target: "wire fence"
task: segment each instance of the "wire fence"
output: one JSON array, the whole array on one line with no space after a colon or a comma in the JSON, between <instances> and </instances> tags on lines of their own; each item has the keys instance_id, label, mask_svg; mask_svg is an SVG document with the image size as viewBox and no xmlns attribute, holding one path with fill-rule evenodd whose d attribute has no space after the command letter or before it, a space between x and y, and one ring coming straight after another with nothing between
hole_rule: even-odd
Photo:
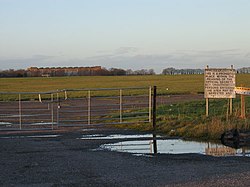
<instances>
[{"instance_id":1,"label":"wire fence","mask_svg":"<svg viewBox=\"0 0 250 187\"><path fill-rule=\"evenodd\" d=\"M158 96L158 105L161 109L158 109L158 114L175 115L193 115L193 114L205 116L206 114L206 102L202 95L201 95L195 100L190 99L190 100L186 99L178 102L178 97L174 95L173 96L171 95L168 99L173 101L171 102L160 102L160 100L161 96ZM210 99L209 102L209 116L213 117L214 116L223 116L230 115L230 108L229 99ZM240 96L236 97L238 98L233 99L233 102L232 115L236 117L241 115L241 107ZM250 96L245 96L245 103L246 117L250 118ZM172 98L176 98L174 102ZM178 96L182 97L184 96Z\"/></svg>"},{"instance_id":2,"label":"wire fence","mask_svg":"<svg viewBox=\"0 0 250 187\"><path fill-rule=\"evenodd\" d=\"M151 87L139 87L135 88L114 88L92 89L82 89L60 90L48 92L24 92L20 93L16 92L9 93L3 92L0 93L0 98L11 98L9 99L0 101L0 130L25 130L58 129L61 127L71 127L91 125L120 124L139 123L141 122L146 123L151 122L151 107L152 109Z\"/></svg>"}]
</instances>

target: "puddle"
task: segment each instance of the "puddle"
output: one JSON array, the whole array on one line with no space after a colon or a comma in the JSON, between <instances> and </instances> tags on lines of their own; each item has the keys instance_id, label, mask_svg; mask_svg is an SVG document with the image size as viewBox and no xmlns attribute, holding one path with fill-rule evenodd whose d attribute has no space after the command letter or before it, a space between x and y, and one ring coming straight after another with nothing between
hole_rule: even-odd
<instances>
[{"instance_id":1,"label":"puddle","mask_svg":"<svg viewBox=\"0 0 250 187\"><path fill-rule=\"evenodd\" d=\"M62 136L60 135L33 135L31 136L12 136L0 137L0 139L14 139L29 138L54 138Z\"/></svg>"},{"instance_id":2,"label":"puddle","mask_svg":"<svg viewBox=\"0 0 250 187\"><path fill-rule=\"evenodd\" d=\"M90 131L94 131L98 129L90 128L88 129L82 129L83 132Z\"/></svg>"},{"instance_id":3,"label":"puddle","mask_svg":"<svg viewBox=\"0 0 250 187\"><path fill-rule=\"evenodd\" d=\"M12 115L4 116L7 118L16 118L21 116L18 114L16 115ZM22 117L31 117L36 116L38 115L22 115Z\"/></svg>"},{"instance_id":4,"label":"puddle","mask_svg":"<svg viewBox=\"0 0 250 187\"><path fill-rule=\"evenodd\" d=\"M95 134L91 135L83 135L83 137L82 138L78 138L84 140L88 139L89 141L89 139L94 140L101 140L118 139L134 139L138 138L138 139L142 138L147 139L152 139L152 134L138 135L127 135L115 134L107 136L103 134ZM157 136L158 138L162 136Z\"/></svg>"},{"instance_id":5,"label":"puddle","mask_svg":"<svg viewBox=\"0 0 250 187\"><path fill-rule=\"evenodd\" d=\"M206 143L202 143L193 141L186 141L178 139L166 139L164 140L158 140L156 141L157 153L164 154L184 154L193 153L206 155L219 156L250 156L250 150L244 149L246 148L236 149L225 146L221 144ZM155 152L154 148L154 144L152 140L139 140L137 141L125 141L117 143L109 144L105 144L100 146L100 149L111 150L109 151L127 152L131 153L137 156L145 155L147 154L151 154Z\"/></svg>"},{"instance_id":6,"label":"puddle","mask_svg":"<svg viewBox=\"0 0 250 187\"><path fill-rule=\"evenodd\" d=\"M52 123L53 122L39 122L31 124L32 125L52 125ZM56 125L58 123L54 122L53 124Z\"/></svg>"},{"instance_id":7,"label":"puddle","mask_svg":"<svg viewBox=\"0 0 250 187\"><path fill-rule=\"evenodd\" d=\"M7 122L0 122L0 125L11 125L13 123Z\"/></svg>"}]
</instances>

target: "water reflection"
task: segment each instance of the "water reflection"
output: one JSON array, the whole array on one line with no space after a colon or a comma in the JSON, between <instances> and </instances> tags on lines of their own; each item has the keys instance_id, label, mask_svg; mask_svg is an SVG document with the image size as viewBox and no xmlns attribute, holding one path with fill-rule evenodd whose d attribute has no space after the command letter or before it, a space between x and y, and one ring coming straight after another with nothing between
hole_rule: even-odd
<instances>
[{"instance_id":1,"label":"water reflection","mask_svg":"<svg viewBox=\"0 0 250 187\"><path fill-rule=\"evenodd\" d=\"M216 145L215 147L211 147L210 144L211 143L208 143L208 147L206 148L205 149L205 153L206 155L219 156L233 156L237 154L237 150L230 147L228 147L221 145L220 146Z\"/></svg>"},{"instance_id":2,"label":"water reflection","mask_svg":"<svg viewBox=\"0 0 250 187\"><path fill-rule=\"evenodd\" d=\"M157 143L156 134L153 134L153 153L156 154L157 154Z\"/></svg>"},{"instance_id":3,"label":"water reflection","mask_svg":"<svg viewBox=\"0 0 250 187\"><path fill-rule=\"evenodd\" d=\"M158 154L156 153L165 154L181 154L194 153L215 156L249 156L250 154L249 149L244 148L236 149L217 143L209 143L190 141L186 141L179 139L157 139L155 135L153 135L153 139L149 140L123 141L121 142L109 144L105 144L101 146L101 149L107 149L112 151L127 152L132 153L137 155L140 154Z\"/></svg>"}]
</instances>

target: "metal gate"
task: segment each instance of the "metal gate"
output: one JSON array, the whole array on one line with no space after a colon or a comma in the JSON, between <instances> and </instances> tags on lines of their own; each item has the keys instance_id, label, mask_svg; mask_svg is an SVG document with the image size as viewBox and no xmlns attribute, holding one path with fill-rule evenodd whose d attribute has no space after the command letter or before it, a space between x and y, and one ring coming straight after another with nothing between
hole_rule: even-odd
<instances>
[{"instance_id":1,"label":"metal gate","mask_svg":"<svg viewBox=\"0 0 250 187\"><path fill-rule=\"evenodd\" d=\"M62 127L84 127L92 125L118 124L143 123L151 122L152 110L152 94L151 87L139 87L135 88L113 88L91 89L74 89L60 90L48 92L0 92L0 130L36 130L49 129L53 130Z\"/></svg>"}]
</instances>

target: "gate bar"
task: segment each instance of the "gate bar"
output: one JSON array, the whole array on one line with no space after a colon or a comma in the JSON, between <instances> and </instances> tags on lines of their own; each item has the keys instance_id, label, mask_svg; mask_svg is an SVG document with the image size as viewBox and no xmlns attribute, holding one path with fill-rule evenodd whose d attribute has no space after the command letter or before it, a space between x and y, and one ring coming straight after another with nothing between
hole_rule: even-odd
<instances>
[{"instance_id":1,"label":"gate bar","mask_svg":"<svg viewBox=\"0 0 250 187\"><path fill-rule=\"evenodd\" d=\"M92 91L88 90L88 125L92 124L91 123L91 92Z\"/></svg>"},{"instance_id":2,"label":"gate bar","mask_svg":"<svg viewBox=\"0 0 250 187\"><path fill-rule=\"evenodd\" d=\"M19 94L19 128L21 131L22 127L22 109L21 98L21 94Z\"/></svg>"},{"instance_id":3,"label":"gate bar","mask_svg":"<svg viewBox=\"0 0 250 187\"><path fill-rule=\"evenodd\" d=\"M120 89L120 123L122 123L122 89Z\"/></svg>"},{"instance_id":4,"label":"gate bar","mask_svg":"<svg viewBox=\"0 0 250 187\"><path fill-rule=\"evenodd\" d=\"M53 92L51 95L51 122L52 124L51 127L53 131L54 125L53 127L54 123L54 110L53 97Z\"/></svg>"},{"instance_id":5,"label":"gate bar","mask_svg":"<svg viewBox=\"0 0 250 187\"><path fill-rule=\"evenodd\" d=\"M149 90L149 122L151 122L152 118L152 89L150 85Z\"/></svg>"}]
</instances>

